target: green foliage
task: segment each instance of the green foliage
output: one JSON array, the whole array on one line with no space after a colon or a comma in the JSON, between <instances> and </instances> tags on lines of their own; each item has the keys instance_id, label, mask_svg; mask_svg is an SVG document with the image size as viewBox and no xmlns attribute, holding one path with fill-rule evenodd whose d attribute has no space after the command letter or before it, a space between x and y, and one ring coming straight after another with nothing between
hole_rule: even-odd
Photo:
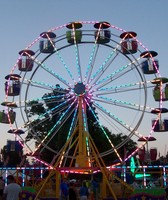
<instances>
[{"instance_id":1,"label":"green foliage","mask_svg":"<svg viewBox=\"0 0 168 200\"><path fill-rule=\"evenodd\" d=\"M66 118L66 122L64 124L64 117L58 126L56 135L55 132L56 130L52 128L60 121L60 118L67 108L68 109L73 100L67 95L68 91L58 87L52 92L47 94L44 94L42 98L44 102L42 104L38 101L32 101L27 104L28 110L27 108L28 116L36 116L34 115L40 116L29 125L29 131L26 140L28 141L32 139L35 139L37 146L39 142L39 138L41 140L48 134L47 141L45 139L45 144L54 150L53 152L46 148L41 155L42 159L48 162L51 162L55 154L55 150L57 152L65 145L67 138L67 134L68 134L74 113L74 109L76 105L73 105L69 111L70 115ZM110 144L107 139L107 135L111 139L116 146L124 141L127 138L121 134L116 135L111 133L107 127L101 127L97 122L98 117L95 111L96 111L93 105L90 102L90 107L86 106L87 121L89 133L93 140L100 154L107 151L111 148ZM104 156L104 160L106 164L112 163L117 157L115 153L113 153L114 150L112 149L111 153ZM136 144L131 139L127 144L127 150L131 151L135 148ZM120 147L118 150L121 156L124 157L124 147ZM102 129L106 132L106 136L103 132ZM97 119L94 118L96 114ZM93 110L95 114L93 115Z\"/></svg>"}]
</instances>

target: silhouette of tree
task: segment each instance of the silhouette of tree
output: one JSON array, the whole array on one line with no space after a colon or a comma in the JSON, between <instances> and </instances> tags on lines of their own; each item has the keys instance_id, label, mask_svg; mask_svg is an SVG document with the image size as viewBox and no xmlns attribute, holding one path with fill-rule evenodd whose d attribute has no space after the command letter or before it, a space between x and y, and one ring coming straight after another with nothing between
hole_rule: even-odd
<instances>
[{"instance_id":1,"label":"silhouette of tree","mask_svg":"<svg viewBox=\"0 0 168 200\"><path fill-rule=\"evenodd\" d=\"M27 104L27 107L29 107L28 114L30 117L35 116L42 115L43 117L36 120L32 122L29 126L29 130L28 134L26 138L27 141L31 140L34 137L38 146L39 141L34 135L36 134L41 140L45 137L52 128L60 119L62 115L72 102L74 100L69 100L68 91L61 88L57 84L57 88L53 90L54 91L43 95L42 99L43 99L45 103L41 103L38 101L32 101ZM95 107L90 103L90 107L86 106L86 110L88 129L90 135L93 139L96 146L100 154L110 149L111 147L102 131L102 127L97 123L97 119L94 117L98 118ZM66 123L63 123L63 126L60 126L58 132L53 137L52 133L47 137L47 141L45 141L49 147L55 151L59 152L59 151L63 146L66 142L67 138L67 134L69 131L74 113L75 107L77 105L73 105L69 111L69 115L66 119ZM116 135L111 133L108 129L109 128L102 126L108 136L113 142L114 146L115 145L119 144L126 139L126 136L122 135L122 133ZM54 156L54 152L50 151L49 149L45 149L40 157L47 162L51 162ZM111 163L118 158L115 153L111 155L104 156L104 160L106 164ZM126 148L129 151L133 151L136 147L136 143L130 139ZM122 147L118 150L122 157L124 157L125 147ZM56 113L55 108L59 108ZM67 103L66 101L67 98Z\"/></svg>"}]
</instances>

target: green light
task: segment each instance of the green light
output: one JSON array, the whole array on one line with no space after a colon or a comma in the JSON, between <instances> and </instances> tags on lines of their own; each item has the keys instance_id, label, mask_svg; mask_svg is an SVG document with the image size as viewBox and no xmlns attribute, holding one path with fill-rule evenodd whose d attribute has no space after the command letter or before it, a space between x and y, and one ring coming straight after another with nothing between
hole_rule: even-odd
<instances>
[{"instance_id":1,"label":"green light","mask_svg":"<svg viewBox=\"0 0 168 200\"><path fill-rule=\"evenodd\" d=\"M134 174L136 166L135 164L134 157L131 157L130 166L130 171Z\"/></svg>"},{"instance_id":2,"label":"green light","mask_svg":"<svg viewBox=\"0 0 168 200\"><path fill-rule=\"evenodd\" d=\"M139 173L135 175L135 178L139 179L137 178L143 178L144 176L144 174L141 174ZM145 174L145 177L150 177L152 175L150 174Z\"/></svg>"}]
</instances>

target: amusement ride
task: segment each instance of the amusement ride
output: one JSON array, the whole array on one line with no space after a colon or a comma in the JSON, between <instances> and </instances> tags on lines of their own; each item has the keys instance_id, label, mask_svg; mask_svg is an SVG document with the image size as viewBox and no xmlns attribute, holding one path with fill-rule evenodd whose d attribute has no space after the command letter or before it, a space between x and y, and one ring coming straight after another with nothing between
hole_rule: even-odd
<instances>
[{"instance_id":1,"label":"amusement ride","mask_svg":"<svg viewBox=\"0 0 168 200\"><path fill-rule=\"evenodd\" d=\"M48 175L43 181L37 184L37 198L39 197L43 189L51 177L56 173L56 198L59 198L59 190L60 174L72 173L77 174L89 174L102 173L102 199L104 199L109 195L114 199L119 198L114 190L113 180L116 180L125 188L130 192L134 189L122 179L117 176L112 170L113 162L107 164L106 158L115 158L118 164L124 165L130 158L139 153L140 157L144 159L147 146L148 157L149 161L156 159L157 153L155 148L148 149L148 142L155 139L156 132L164 132L168 131L168 119L165 118L168 109L164 108L164 101L168 100L168 78L162 77L160 73L159 62L156 58L158 54L154 51L149 49L139 41L135 32L122 29L105 21L81 21L77 22L70 22L41 33L32 43L18 53L18 58L10 72L5 78L5 101L1 103L5 110L0 112L0 122L9 125L9 134L12 134L16 145L23 151L21 168L24 166L25 159L33 159L37 161L39 165L50 169ZM120 134L124 135L124 139L117 143L112 140L111 134L114 135ZM137 142L137 148L131 151L126 151L130 140ZM51 157L50 162L45 158ZM62 140L62 144L57 143ZM123 148L125 152L123 157Z\"/></svg>"}]
</instances>

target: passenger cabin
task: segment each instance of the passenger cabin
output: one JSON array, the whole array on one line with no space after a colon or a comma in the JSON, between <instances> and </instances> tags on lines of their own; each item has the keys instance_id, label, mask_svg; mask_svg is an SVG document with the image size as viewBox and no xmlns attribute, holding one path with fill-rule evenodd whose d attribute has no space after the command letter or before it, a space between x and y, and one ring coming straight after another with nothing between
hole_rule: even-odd
<instances>
[{"instance_id":1,"label":"passenger cabin","mask_svg":"<svg viewBox=\"0 0 168 200\"><path fill-rule=\"evenodd\" d=\"M154 96L155 101L167 101L168 99L168 78L164 77L158 77L160 78L156 78L151 81L151 83L156 85L153 90L153 98Z\"/></svg>"},{"instance_id":2,"label":"passenger cabin","mask_svg":"<svg viewBox=\"0 0 168 200\"><path fill-rule=\"evenodd\" d=\"M20 80L21 76L17 74L10 74L8 75L4 78L8 81L5 82L5 91L6 95L11 96L16 96L20 94L20 87L21 89Z\"/></svg>"},{"instance_id":3,"label":"passenger cabin","mask_svg":"<svg viewBox=\"0 0 168 200\"><path fill-rule=\"evenodd\" d=\"M150 157L151 161L156 161L157 157L157 148L153 148L155 147L151 148L150 149Z\"/></svg>"},{"instance_id":4,"label":"passenger cabin","mask_svg":"<svg viewBox=\"0 0 168 200\"><path fill-rule=\"evenodd\" d=\"M4 111L0 111L0 123L9 124L13 124L15 120L16 116L16 113L11 109L10 111L6 112L3 110Z\"/></svg>"},{"instance_id":5,"label":"passenger cabin","mask_svg":"<svg viewBox=\"0 0 168 200\"><path fill-rule=\"evenodd\" d=\"M152 125L154 132L164 132L168 131L168 119L164 118L166 119L161 120L160 118L159 120L157 119L152 120Z\"/></svg>"},{"instance_id":6,"label":"passenger cabin","mask_svg":"<svg viewBox=\"0 0 168 200\"><path fill-rule=\"evenodd\" d=\"M94 28L98 29L95 31L95 41L96 39L97 43L102 44L109 43L110 41L111 35L111 31L107 29L111 26L110 23L106 22L98 22L100 23L96 23L94 24Z\"/></svg>"},{"instance_id":7,"label":"passenger cabin","mask_svg":"<svg viewBox=\"0 0 168 200\"><path fill-rule=\"evenodd\" d=\"M156 161L157 155L157 148L153 147L152 146L149 150L148 147L148 142L156 141L156 138L152 136L148 136L146 137L141 137L137 140L140 142L146 142L144 146L138 149L138 153L140 161L144 161L148 162L152 161ZM146 146L147 148L144 147Z\"/></svg>"},{"instance_id":8,"label":"passenger cabin","mask_svg":"<svg viewBox=\"0 0 168 200\"><path fill-rule=\"evenodd\" d=\"M68 29L72 29L66 32L66 34L67 42L71 44L76 44L81 42L82 38L82 31L77 29L80 29L82 26L82 24L78 22L73 22L69 24L66 26Z\"/></svg>"},{"instance_id":9,"label":"passenger cabin","mask_svg":"<svg viewBox=\"0 0 168 200\"><path fill-rule=\"evenodd\" d=\"M26 71L24 72L32 71L32 70L34 63L33 59L31 57L36 54L32 51L30 50L23 50L19 52L19 53L21 57L19 58L18 65L18 69L21 71Z\"/></svg>"},{"instance_id":10,"label":"passenger cabin","mask_svg":"<svg viewBox=\"0 0 168 200\"><path fill-rule=\"evenodd\" d=\"M7 145L7 152L15 151L16 152L21 152L23 148L22 145L20 141L14 141L8 140L7 143L6 147Z\"/></svg>"},{"instance_id":11,"label":"passenger cabin","mask_svg":"<svg viewBox=\"0 0 168 200\"><path fill-rule=\"evenodd\" d=\"M121 39L122 37L121 48L121 52L124 54L133 54L137 52L138 48L138 44L136 39L134 38L138 35L134 32L125 32L121 34L120 37Z\"/></svg>"},{"instance_id":12,"label":"passenger cabin","mask_svg":"<svg viewBox=\"0 0 168 200\"><path fill-rule=\"evenodd\" d=\"M40 34L41 38L42 38L39 44L40 52L43 53L53 53L55 48L55 42L56 34L52 32L44 32Z\"/></svg>"},{"instance_id":13,"label":"passenger cabin","mask_svg":"<svg viewBox=\"0 0 168 200\"><path fill-rule=\"evenodd\" d=\"M157 101L161 101L159 100L166 101L168 100L168 84L164 85L166 86L161 86L163 87L162 89L160 85L156 85L153 90L153 96L156 102Z\"/></svg>"},{"instance_id":14,"label":"passenger cabin","mask_svg":"<svg viewBox=\"0 0 168 200\"><path fill-rule=\"evenodd\" d=\"M159 61L156 59L153 58L158 55L157 52L153 51L147 51L142 53L141 53L140 57L143 58L144 58L144 60L141 64L141 67L144 74L154 74L158 72L159 66Z\"/></svg>"}]
</instances>

